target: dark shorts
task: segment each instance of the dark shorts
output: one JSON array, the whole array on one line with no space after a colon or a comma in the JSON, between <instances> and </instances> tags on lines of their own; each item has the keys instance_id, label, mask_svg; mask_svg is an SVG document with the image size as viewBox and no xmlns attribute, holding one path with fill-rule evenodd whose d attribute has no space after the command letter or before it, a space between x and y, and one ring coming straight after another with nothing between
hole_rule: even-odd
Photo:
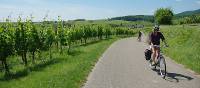
<instances>
[{"instance_id":1,"label":"dark shorts","mask_svg":"<svg viewBox=\"0 0 200 88\"><path fill-rule=\"evenodd\" d=\"M152 48L156 48L156 49L160 50L160 45L151 45Z\"/></svg>"}]
</instances>

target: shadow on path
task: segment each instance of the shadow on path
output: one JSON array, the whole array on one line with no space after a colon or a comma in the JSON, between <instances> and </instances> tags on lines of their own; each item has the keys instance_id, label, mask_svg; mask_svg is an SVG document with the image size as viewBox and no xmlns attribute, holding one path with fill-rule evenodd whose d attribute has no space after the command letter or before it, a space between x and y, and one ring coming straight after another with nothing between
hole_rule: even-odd
<instances>
[{"instance_id":1,"label":"shadow on path","mask_svg":"<svg viewBox=\"0 0 200 88\"><path fill-rule=\"evenodd\" d=\"M189 81L195 78L192 78L192 77L181 74L177 73L171 73L167 72L167 74L165 78L165 80L172 82L180 82L180 80L187 80ZM157 69L151 69L154 71L160 76L159 70Z\"/></svg>"},{"instance_id":2,"label":"shadow on path","mask_svg":"<svg viewBox=\"0 0 200 88\"><path fill-rule=\"evenodd\" d=\"M167 78L165 79L171 82L173 82L174 79L177 83L178 82L181 80L188 80L189 81L193 79L192 77L181 74L177 73L167 73Z\"/></svg>"}]
</instances>

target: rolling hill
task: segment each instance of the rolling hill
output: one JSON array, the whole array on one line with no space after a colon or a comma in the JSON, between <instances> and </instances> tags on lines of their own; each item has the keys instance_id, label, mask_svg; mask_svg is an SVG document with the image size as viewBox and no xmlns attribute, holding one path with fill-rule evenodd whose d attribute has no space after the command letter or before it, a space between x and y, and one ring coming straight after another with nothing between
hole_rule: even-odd
<instances>
[{"instance_id":1,"label":"rolling hill","mask_svg":"<svg viewBox=\"0 0 200 88\"><path fill-rule=\"evenodd\" d=\"M154 22L154 16L152 15L131 15L127 16L123 16L110 18L109 20L118 20L133 21L147 21ZM175 13L175 17L174 15L175 19L177 19L183 17L194 15L200 15L200 9L191 11L186 11L176 14Z\"/></svg>"},{"instance_id":2,"label":"rolling hill","mask_svg":"<svg viewBox=\"0 0 200 88\"><path fill-rule=\"evenodd\" d=\"M176 16L185 16L196 15L200 15L200 9L196 10L190 11L186 11L176 14Z\"/></svg>"}]
</instances>

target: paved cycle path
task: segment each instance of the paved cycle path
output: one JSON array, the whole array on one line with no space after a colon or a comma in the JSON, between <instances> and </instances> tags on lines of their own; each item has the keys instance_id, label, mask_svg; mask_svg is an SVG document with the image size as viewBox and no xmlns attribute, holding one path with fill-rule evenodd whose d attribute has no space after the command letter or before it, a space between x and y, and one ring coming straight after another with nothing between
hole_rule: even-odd
<instances>
[{"instance_id":1,"label":"paved cycle path","mask_svg":"<svg viewBox=\"0 0 200 88\"><path fill-rule=\"evenodd\" d=\"M166 78L167 79L162 79L159 75L157 71L150 68L148 63L144 58L144 50L147 46L143 42L139 42L134 38L127 38L118 41L111 45L102 56L96 64L92 71L87 79L87 81L84 85L83 88L200 88L200 77L191 71L178 64L166 57L167 68L167 72L168 74Z\"/></svg>"}]
</instances>

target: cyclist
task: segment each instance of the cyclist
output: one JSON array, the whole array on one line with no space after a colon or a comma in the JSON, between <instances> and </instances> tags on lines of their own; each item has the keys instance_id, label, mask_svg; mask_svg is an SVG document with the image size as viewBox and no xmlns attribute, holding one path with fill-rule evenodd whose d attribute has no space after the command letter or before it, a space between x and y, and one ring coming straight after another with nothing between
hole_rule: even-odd
<instances>
[{"instance_id":1,"label":"cyclist","mask_svg":"<svg viewBox=\"0 0 200 88\"><path fill-rule=\"evenodd\" d=\"M160 51L160 39L164 42L167 47L167 44L163 35L159 30L160 30L159 26L155 26L153 30L153 32L151 32L149 36L150 42L149 44L151 45L152 53L152 59L153 59L152 63L153 61L152 65L155 66L156 65L156 61L159 53Z\"/></svg>"},{"instance_id":2,"label":"cyclist","mask_svg":"<svg viewBox=\"0 0 200 88\"><path fill-rule=\"evenodd\" d=\"M138 40L140 43L141 39L142 33L140 30L138 33Z\"/></svg>"}]
</instances>

